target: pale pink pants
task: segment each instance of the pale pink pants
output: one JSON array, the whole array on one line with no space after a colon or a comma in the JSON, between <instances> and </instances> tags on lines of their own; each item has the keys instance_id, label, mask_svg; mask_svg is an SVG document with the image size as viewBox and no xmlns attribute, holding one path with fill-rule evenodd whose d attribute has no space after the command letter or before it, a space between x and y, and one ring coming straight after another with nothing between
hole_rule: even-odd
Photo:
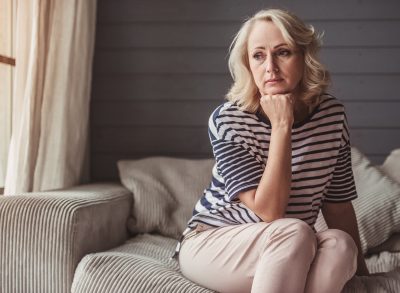
<instances>
[{"instance_id":1,"label":"pale pink pants","mask_svg":"<svg viewBox=\"0 0 400 293\"><path fill-rule=\"evenodd\" d=\"M179 256L179 262L181 270L184 276L198 284L218 292L237 293L251 292L256 293L283 293L316 292L320 293L331 292L340 292L347 281L354 275L357 265L357 248L351 236L341 230L331 229L316 234L305 222L295 219L285 218L268 223L246 224L210 229L200 232L192 232L185 239L182 244Z\"/></svg>"}]
</instances>

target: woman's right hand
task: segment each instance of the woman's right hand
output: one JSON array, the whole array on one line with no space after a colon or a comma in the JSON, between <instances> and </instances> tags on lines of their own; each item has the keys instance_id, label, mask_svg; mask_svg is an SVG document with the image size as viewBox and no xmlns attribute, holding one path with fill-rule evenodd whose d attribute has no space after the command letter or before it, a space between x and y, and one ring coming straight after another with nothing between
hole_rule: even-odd
<instances>
[{"instance_id":1,"label":"woman's right hand","mask_svg":"<svg viewBox=\"0 0 400 293\"><path fill-rule=\"evenodd\" d=\"M273 95L266 95L262 96L260 100L260 104L263 110L270 122L272 127L289 126L291 127L294 121L294 101L292 95L288 94L277 94Z\"/></svg>"}]
</instances>

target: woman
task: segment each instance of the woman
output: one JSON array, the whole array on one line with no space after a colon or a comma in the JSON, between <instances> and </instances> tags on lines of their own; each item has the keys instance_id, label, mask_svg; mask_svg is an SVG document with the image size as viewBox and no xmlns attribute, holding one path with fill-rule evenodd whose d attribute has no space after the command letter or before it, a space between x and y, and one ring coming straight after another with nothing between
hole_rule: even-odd
<instances>
[{"instance_id":1,"label":"woman","mask_svg":"<svg viewBox=\"0 0 400 293\"><path fill-rule=\"evenodd\" d=\"M308 26L295 16L281 9L262 10L245 22L232 43L229 64L234 83L227 95L229 101L216 109L209 119L209 134L216 162L211 184L197 204L184 235L179 254L179 261L182 273L189 279L205 287L221 292L340 292L345 284L354 274L369 275L362 253L356 219L351 201L357 197L351 166L349 137L343 105L333 97L324 93L329 83L329 75L317 59L319 39L312 26ZM323 232L316 233L313 226L321 209L329 229Z\"/></svg>"}]
</instances>

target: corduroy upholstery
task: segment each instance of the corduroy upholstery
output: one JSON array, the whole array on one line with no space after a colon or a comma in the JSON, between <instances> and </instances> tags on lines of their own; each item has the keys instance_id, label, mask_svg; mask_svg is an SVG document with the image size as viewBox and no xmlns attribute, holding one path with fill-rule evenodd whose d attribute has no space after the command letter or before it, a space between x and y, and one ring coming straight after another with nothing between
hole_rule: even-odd
<instances>
[{"instance_id":1,"label":"corduroy upholstery","mask_svg":"<svg viewBox=\"0 0 400 293\"><path fill-rule=\"evenodd\" d=\"M0 293L60 292L85 293L153 292L190 293L207 293L211 291L201 287L184 278L180 273L177 261L170 258L174 251L176 240L165 236L150 234L137 235L127 241L127 224L132 216L132 193L118 184L92 184L63 190L7 197L0 197ZM370 272L383 272L371 277L355 277L347 283L342 293L360 292L400 292L400 252L395 245L386 245L388 251L375 251L375 255L370 256L366 259ZM136 206L141 205L136 194L135 201Z\"/></svg>"},{"instance_id":2,"label":"corduroy upholstery","mask_svg":"<svg viewBox=\"0 0 400 293\"><path fill-rule=\"evenodd\" d=\"M176 245L175 239L157 235L144 234L134 237L121 246L106 252L90 254L84 257L77 268L72 289L72 293L81 293L94 292L99 293L152 292L195 293L207 293L214 292L197 285L183 277L180 272L178 262L174 259L170 259L173 253Z\"/></svg>"},{"instance_id":3,"label":"corduroy upholstery","mask_svg":"<svg viewBox=\"0 0 400 293\"><path fill-rule=\"evenodd\" d=\"M177 240L159 235L143 234L131 239L121 246L105 252L90 254L84 257L77 268L71 293L85 293L89 292L104 293L122 293L129 292L152 293L157 292L170 293L208 293L212 292L193 283L182 276L179 271L178 262L170 257L175 248ZM351 281L347 283L342 293L358 293L371 292L375 293L390 292L399 292L400 286L400 253L383 252L366 258L367 265L371 273L382 272L389 272L371 277L353 277Z\"/></svg>"},{"instance_id":4,"label":"corduroy upholstery","mask_svg":"<svg viewBox=\"0 0 400 293\"><path fill-rule=\"evenodd\" d=\"M0 198L0 293L65 293L70 292L75 270L82 257L89 253L106 250L123 243L127 238L126 224L130 211L132 196L128 190L117 184L92 184L74 187L70 189L3 197Z\"/></svg>"}]
</instances>

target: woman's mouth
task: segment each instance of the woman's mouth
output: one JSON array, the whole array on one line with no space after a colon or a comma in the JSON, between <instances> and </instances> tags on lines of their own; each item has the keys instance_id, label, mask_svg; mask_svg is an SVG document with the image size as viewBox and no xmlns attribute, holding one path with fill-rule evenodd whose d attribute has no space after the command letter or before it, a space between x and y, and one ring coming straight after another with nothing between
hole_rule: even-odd
<instances>
[{"instance_id":1,"label":"woman's mouth","mask_svg":"<svg viewBox=\"0 0 400 293\"><path fill-rule=\"evenodd\" d=\"M268 84L272 84L277 83L283 80L282 78L274 78L270 79L266 80L266 82L264 83Z\"/></svg>"}]
</instances>

